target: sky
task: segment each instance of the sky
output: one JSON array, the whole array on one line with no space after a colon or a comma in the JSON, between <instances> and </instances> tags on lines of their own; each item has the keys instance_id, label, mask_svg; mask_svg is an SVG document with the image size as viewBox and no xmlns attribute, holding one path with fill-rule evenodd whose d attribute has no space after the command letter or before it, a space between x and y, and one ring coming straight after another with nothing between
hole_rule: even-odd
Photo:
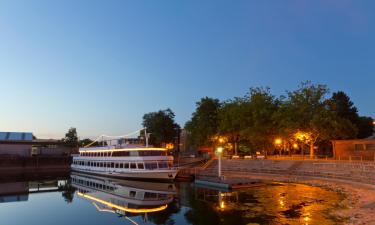
<instances>
[{"instance_id":1,"label":"sky","mask_svg":"<svg viewBox=\"0 0 375 225\"><path fill-rule=\"evenodd\" d=\"M268 1L246 0L227 1L217 0L144 0L110 0L106 1L92 0L66 0L62 1L36 0L0 0L0 131L30 131L40 138L62 138L70 127L76 127L80 137L93 137L101 134L120 135L140 129L143 114L170 107L175 113L177 122L183 126L195 108L195 103L205 96L214 97L223 100L245 95L251 87L270 87L273 94L278 95L285 94L285 90L295 90L302 81L310 80L314 83L327 84L331 92L342 90L350 96L362 115L375 117L375 1L371 0L274 0Z\"/></svg>"}]
</instances>

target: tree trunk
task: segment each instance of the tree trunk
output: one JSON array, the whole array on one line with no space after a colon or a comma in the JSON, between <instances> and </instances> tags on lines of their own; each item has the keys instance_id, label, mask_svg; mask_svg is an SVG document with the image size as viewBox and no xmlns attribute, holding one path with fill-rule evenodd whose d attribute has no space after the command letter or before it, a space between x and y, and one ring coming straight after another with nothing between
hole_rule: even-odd
<instances>
[{"instance_id":1,"label":"tree trunk","mask_svg":"<svg viewBox=\"0 0 375 225\"><path fill-rule=\"evenodd\" d=\"M314 143L310 144L310 158L313 158L314 156L314 144L312 144Z\"/></svg>"}]
</instances>

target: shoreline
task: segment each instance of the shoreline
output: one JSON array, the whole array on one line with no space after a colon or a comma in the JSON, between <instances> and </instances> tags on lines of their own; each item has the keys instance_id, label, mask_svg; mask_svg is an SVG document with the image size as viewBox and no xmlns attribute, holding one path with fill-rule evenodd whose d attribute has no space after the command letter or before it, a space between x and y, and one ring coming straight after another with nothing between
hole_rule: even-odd
<instances>
[{"instance_id":1,"label":"shoreline","mask_svg":"<svg viewBox=\"0 0 375 225\"><path fill-rule=\"evenodd\" d=\"M267 174L263 173L256 173L240 174L232 173L226 177L237 178L245 178L258 179L264 181L291 183L296 183L319 187L342 194L344 196L344 200L339 204L341 208L332 211L331 215L340 218L347 219L347 224L359 225L360 224L366 225L371 224L375 224L375 185L367 184L351 181L328 178L308 177L305 176L291 175Z\"/></svg>"}]
</instances>

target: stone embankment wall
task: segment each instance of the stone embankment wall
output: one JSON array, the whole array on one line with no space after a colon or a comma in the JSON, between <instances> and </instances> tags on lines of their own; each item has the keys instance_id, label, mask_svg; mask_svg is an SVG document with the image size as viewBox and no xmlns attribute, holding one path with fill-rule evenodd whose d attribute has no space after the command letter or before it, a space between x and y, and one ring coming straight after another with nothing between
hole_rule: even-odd
<instances>
[{"instance_id":1,"label":"stone embankment wall","mask_svg":"<svg viewBox=\"0 0 375 225\"><path fill-rule=\"evenodd\" d=\"M41 173L45 172L49 173L58 172L65 172L70 170L71 158L69 157L11 157L13 156L6 157L2 156L4 157L0 157L0 174L5 174L28 173Z\"/></svg>"},{"instance_id":2,"label":"stone embankment wall","mask_svg":"<svg viewBox=\"0 0 375 225\"><path fill-rule=\"evenodd\" d=\"M307 160L303 161L293 160L264 160L224 159L222 162L222 173L224 177L229 177L232 175L256 173L264 173L286 175L292 175L330 178L332 178L359 182L371 184L375 184L375 162L352 162L338 161L336 162L320 160ZM218 163L216 159L211 165L201 172L196 176L217 176L218 172Z\"/></svg>"}]
</instances>

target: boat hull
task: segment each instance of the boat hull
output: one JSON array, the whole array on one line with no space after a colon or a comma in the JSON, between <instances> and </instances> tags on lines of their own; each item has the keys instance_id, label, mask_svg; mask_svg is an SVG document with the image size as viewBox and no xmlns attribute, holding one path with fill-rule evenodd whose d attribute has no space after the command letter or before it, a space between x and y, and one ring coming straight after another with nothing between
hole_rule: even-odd
<instances>
[{"instance_id":1,"label":"boat hull","mask_svg":"<svg viewBox=\"0 0 375 225\"><path fill-rule=\"evenodd\" d=\"M152 171L154 170L147 171L143 171L121 172L114 172L98 171L88 170L76 168L72 168L73 171L89 174L117 178L131 179L138 180L161 180L172 181L174 180L176 176L178 171L177 169L166 170L162 170Z\"/></svg>"}]
</instances>

